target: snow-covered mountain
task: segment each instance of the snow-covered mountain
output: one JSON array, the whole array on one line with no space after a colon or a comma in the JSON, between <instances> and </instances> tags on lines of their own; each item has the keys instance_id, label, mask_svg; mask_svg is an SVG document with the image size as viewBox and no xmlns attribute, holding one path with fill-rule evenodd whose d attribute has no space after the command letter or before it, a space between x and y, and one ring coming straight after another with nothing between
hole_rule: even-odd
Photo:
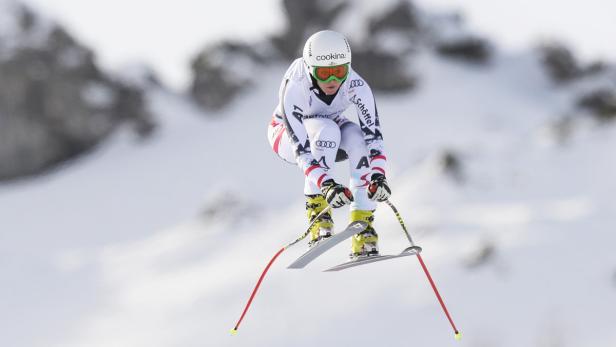
<instances>
[{"instance_id":1,"label":"snow-covered mountain","mask_svg":"<svg viewBox=\"0 0 616 347\"><path fill-rule=\"evenodd\" d=\"M415 258L405 258L332 274L319 271L346 259L349 245L344 242L302 271L285 270L286 265L305 250L303 243L285 252L272 267L237 336L229 335L263 267L281 246L295 239L305 227L301 171L277 159L267 144L265 130L276 101L279 81L286 67L283 63L264 67L259 81L215 118L208 117L189 99L150 84L146 92L147 103L160 127L147 141L138 141L128 129L117 132L93 153L64 168L34 180L0 186L0 327L2 345L19 347L126 346L352 346L356 345L411 346L579 346L610 347L616 345L616 335L612 328L616 303L616 263L612 248L615 227L616 125L595 120L575 106L573 95L600 82L590 75L556 88L544 70L537 52L495 53L488 66L476 66L443 57L433 50L422 50L409 59L408 72L420 76L418 88L405 93L376 95L387 148L392 198L419 246L464 339L457 343ZM383 253L399 252L407 243L392 212L382 205L375 216ZM335 212L336 225L343 226L347 217L344 211ZM337 167L341 180L346 162Z\"/></svg>"}]
</instances>

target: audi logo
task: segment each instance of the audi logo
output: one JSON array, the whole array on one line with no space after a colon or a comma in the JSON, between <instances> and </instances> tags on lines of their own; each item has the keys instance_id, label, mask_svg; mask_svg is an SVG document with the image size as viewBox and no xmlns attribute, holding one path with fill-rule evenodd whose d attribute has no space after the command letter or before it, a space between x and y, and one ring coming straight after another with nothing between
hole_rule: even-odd
<instances>
[{"instance_id":1,"label":"audi logo","mask_svg":"<svg viewBox=\"0 0 616 347\"><path fill-rule=\"evenodd\" d=\"M326 148L335 148L337 147L337 143L334 141L330 141L318 140L316 141L316 145L317 147Z\"/></svg>"},{"instance_id":2,"label":"audi logo","mask_svg":"<svg viewBox=\"0 0 616 347\"><path fill-rule=\"evenodd\" d=\"M363 86L365 85L364 81L357 79L355 80L351 80L350 83L350 88L353 88Z\"/></svg>"}]
</instances>

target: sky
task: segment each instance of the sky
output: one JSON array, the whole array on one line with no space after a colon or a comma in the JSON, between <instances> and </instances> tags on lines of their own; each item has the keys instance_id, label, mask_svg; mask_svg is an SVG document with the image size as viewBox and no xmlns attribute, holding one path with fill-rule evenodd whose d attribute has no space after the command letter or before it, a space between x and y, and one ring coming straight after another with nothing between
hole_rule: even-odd
<instances>
[{"instance_id":1,"label":"sky","mask_svg":"<svg viewBox=\"0 0 616 347\"><path fill-rule=\"evenodd\" d=\"M189 61L205 44L223 38L240 38L246 40L253 40L279 30L285 25L280 0L243 1L239 0L214 1L210 0L159 0L155 1L133 0L82 1L78 0L24 0L64 23L79 39L96 49L100 63L111 69L118 69L131 64L144 62L154 67L164 81L176 89L184 89L189 82ZM608 0L520 0L513 1L488 0L417 0L417 4L428 10L459 10L465 13L468 25L478 33L498 41L502 50L518 50L526 48L544 38L558 38L574 46L581 59L590 60L597 58L616 61L616 45L611 44L616 33L616 2Z\"/></svg>"}]
</instances>

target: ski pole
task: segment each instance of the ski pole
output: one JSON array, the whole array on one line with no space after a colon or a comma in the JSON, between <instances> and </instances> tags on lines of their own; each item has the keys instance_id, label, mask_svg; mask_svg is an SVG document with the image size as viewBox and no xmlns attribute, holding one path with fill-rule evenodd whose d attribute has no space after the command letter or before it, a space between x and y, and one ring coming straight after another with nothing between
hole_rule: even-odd
<instances>
[{"instance_id":1,"label":"ski pole","mask_svg":"<svg viewBox=\"0 0 616 347\"><path fill-rule=\"evenodd\" d=\"M331 206L328 205L325 209L318 214L311 222L305 232L295 240L286 245L279 250L277 252L271 259L261 274L258 280L240 317L235 326L231 331L231 334L237 334L237 331L249 308L266 274L271 266L275 261L281 253L282 253L287 249L303 240L310 234L310 230L316 221L320 219L324 215L331 210Z\"/></svg>"},{"instance_id":2,"label":"ski pole","mask_svg":"<svg viewBox=\"0 0 616 347\"><path fill-rule=\"evenodd\" d=\"M451 316L448 311L442 298L428 270L428 269L419 252L417 252L416 256L419 261L422 268L440 304L454 331L455 337L456 341L461 339L461 334L456 327ZM417 247L413 241L405 225L403 220L395 206L388 200L384 201L390 206L397 218L402 228L412 247L413 248ZM421 248L418 249L421 250Z\"/></svg>"},{"instance_id":3,"label":"ski pole","mask_svg":"<svg viewBox=\"0 0 616 347\"><path fill-rule=\"evenodd\" d=\"M397 218L397 219L401 226L405 234L411 245L411 246L416 247L415 243L412 239L410 234L407 229L397 209L389 200L385 200L386 204L390 206Z\"/></svg>"}]
</instances>

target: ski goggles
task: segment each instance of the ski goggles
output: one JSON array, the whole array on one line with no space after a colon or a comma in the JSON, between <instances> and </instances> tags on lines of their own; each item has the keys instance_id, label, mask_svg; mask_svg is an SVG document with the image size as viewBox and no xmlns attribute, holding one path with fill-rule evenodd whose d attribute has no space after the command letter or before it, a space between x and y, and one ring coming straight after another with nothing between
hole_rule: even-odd
<instances>
[{"instance_id":1,"label":"ski goggles","mask_svg":"<svg viewBox=\"0 0 616 347\"><path fill-rule=\"evenodd\" d=\"M313 68L313 75L318 81L326 83L334 80L342 82L347 78L349 71L349 63L335 66L317 66Z\"/></svg>"}]
</instances>

